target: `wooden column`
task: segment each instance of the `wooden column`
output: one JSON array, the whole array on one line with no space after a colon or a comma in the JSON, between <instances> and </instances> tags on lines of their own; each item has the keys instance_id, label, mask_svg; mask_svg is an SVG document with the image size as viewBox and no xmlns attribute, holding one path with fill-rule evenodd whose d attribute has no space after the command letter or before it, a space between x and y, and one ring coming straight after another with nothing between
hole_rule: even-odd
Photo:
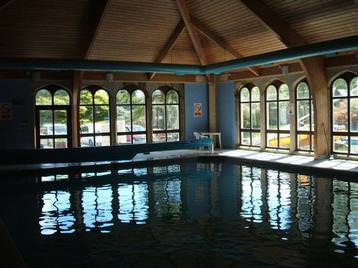
<instances>
[{"instance_id":1,"label":"wooden column","mask_svg":"<svg viewBox=\"0 0 358 268\"><path fill-rule=\"evenodd\" d=\"M74 72L73 77L72 95L71 102L71 112L72 118L71 116L72 138L72 147L79 147L79 117L78 112L79 98L80 86L81 88L82 73L80 72Z\"/></svg>"},{"instance_id":2,"label":"wooden column","mask_svg":"<svg viewBox=\"0 0 358 268\"><path fill-rule=\"evenodd\" d=\"M331 150L331 136L329 114L330 106L329 101L329 97L328 82L326 76L324 65L324 62L322 58L309 58L305 59L302 59L301 62L311 89L313 101L314 117L314 154L315 158L329 157Z\"/></svg>"},{"instance_id":3,"label":"wooden column","mask_svg":"<svg viewBox=\"0 0 358 268\"><path fill-rule=\"evenodd\" d=\"M117 113L116 100L116 96L115 92L111 91L109 95L110 95L110 131L111 145L116 145L117 143Z\"/></svg>"},{"instance_id":4,"label":"wooden column","mask_svg":"<svg viewBox=\"0 0 358 268\"><path fill-rule=\"evenodd\" d=\"M217 131L216 114L216 82L214 77L208 84L208 111L209 127L209 131L213 132Z\"/></svg>"},{"instance_id":5,"label":"wooden column","mask_svg":"<svg viewBox=\"0 0 358 268\"><path fill-rule=\"evenodd\" d=\"M261 140L261 144L260 148L261 150L265 150L266 146L266 105L265 100L266 96L265 92L265 88L264 85L261 89L260 87L260 128Z\"/></svg>"}]
</instances>

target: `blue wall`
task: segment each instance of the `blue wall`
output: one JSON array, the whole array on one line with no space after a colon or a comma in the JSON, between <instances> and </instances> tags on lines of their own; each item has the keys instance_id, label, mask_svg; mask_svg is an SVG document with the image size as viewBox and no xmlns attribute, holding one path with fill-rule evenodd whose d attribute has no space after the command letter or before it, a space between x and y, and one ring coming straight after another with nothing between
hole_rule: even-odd
<instances>
[{"instance_id":1,"label":"blue wall","mask_svg":"<svg viewBox=\"0 0 358 268\"><path fill-rule=\"evenodd\" d=\"M193 139L193 132L198 131L208 131L208 103L207 88L207 84L202 83L200 84L184 84L185 106L185 139ZM194 118L194 103L202 103L202 116L198 118Z\"/></svg>"},{"instance_id":2,"label":"blue wall","mask_svg":"<svg viewBox=\"0 0 358 268\"><path fill-rule=\"evenodd\" d=\"M216 105L217 113L217 128L222 134L222 144L224 148L234 148L236 144L236 118L235 113L236 115L235 100L235 86L234 82L226 82L224 83L218 83L216 86Z\"/></svg>"},{"instance_id":3,"label":"blue wall","mask_svg":"<svg viewBox=\"0 0 358 268\"><path fill-rule=\"evenodd\" d=\"M12 106L12 120L0 120L0 148L3 149L28 148L33 148L34 135L33 130L33 97L29 81L23 80L0 80L0 103L10 103Z\"/></svg>"}]
</instances>

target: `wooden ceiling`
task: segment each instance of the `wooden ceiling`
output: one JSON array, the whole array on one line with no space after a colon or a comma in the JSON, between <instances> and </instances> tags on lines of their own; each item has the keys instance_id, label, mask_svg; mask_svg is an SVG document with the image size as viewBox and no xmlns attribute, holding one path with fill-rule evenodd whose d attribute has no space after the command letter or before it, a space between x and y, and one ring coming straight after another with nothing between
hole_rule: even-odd
<instances>
[{"instance_id":1,"label":"wooden ceiling","mask_svg":"<svg viewBox=\"0 0 358 268\"><path fill-rule=\"evenodd\" d=\"M197 47L193 47L193 30L208 63L219 62L236 58L260 54L285 48L279 37L262 23L258 17L239 0L122 0L14 0L0 2L0 57L78 58L149 62L159 61L167 63L198 64L203 61L198 56ZM282 19L308 43L324 41L358 34L358 5L356 0L260 0ZM173 36L181 19L187 24L180 9L181 4L186 9L191 20L178 34L166 53L160 54ZM203 28L198 30L198 25Z\"/></svg>"}]
</instances>

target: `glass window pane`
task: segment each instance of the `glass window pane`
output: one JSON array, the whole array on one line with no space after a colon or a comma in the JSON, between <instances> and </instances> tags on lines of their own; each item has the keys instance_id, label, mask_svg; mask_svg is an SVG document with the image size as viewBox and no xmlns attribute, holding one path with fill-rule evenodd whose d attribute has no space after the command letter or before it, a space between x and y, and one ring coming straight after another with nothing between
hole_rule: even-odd
<instances>
[{"instance_id":1,"label":"glass window pane","mask_svg":"<svg viewBox=\"0 0 358 268\"><path fill-rule=\"evenodd\" d=\"M131 106L127 105L119 106L117 106L117 132L131 132L131 120L130 107Z\"/></svg>"},{"instance_id":2,"label":"glass window pane","mask_svg":"<svg viewBox=\"0 0 358 268\"><path fill-rule=\"evenodd\" d=\"M143 91L139 90L136 90L132 92L132 104L145 104L145 95Z\"/></svg>"},{"instance_id":3,"label":"glass window pane","mask_svg":"<svg viewBox=\"0 0 358 268\"><path fill-rule=\"evenodd\" d=\"M51 93L47 90L46 89L42 89L38 91L36 95L36 105L52 105L52 97Z\"/></svg>"},{"instance_id":4,"label":"glass window pane","mask_svg":"<svg viewBox=\"0 0 358 268\"><path fill-rule=\"evenodd\" d=\"M118 135L117 138L117 143L120 144L131 144L132 138L133 137L129 134L125 135Z\"/></svg>"},{"instance_id":5,"label":"glass window pane","mask_svg":"<svg viewBox=\"0 0 358 268\"><path fill-rule=\"evenodd\" d=\"M80 106L79 109L79 113L80 129L80 133L93 133L93 107L91 106Z\"/></svg>"},{"instance_id":6,"label":"glass window pane","mask_svg":"<svg viewBox=\"0 0 358 268\"><path fill-rule=\"evenodd\" d=\"M276 100L277 98L277 91L275 86L271 85L269 86L268 87L266 93L266 100Z\"/></svg>"},{"instance_id":7,"label":"glass window pane","mask_svg":"<svg viewBox=\"0 0 358 268\"><path fill-rule=\"evenodd\" d=\"M336 152L344 153L348 153L348 136L333 136L333 151Z\"/></svg>"},{"instance_id":8,"label":"glass window pane","mask_svg":"<svg viewBox=\"0 0 358 268\"><path fill-rule=\"evenodd\" d=\"M90 137L81 137L80 140L80 146L83 147L93 147L94 145L94 137L92 136L88 136Z\"/></svg>"},{"instance_id":9,"label":"glass window pane","mask_svg":"<svg viewBox=\"0 0 358 268\"><path fill-rule=\"evenodd\" d=\"M91 104L93 103L92 94L89 90L81 90L80 93L80 104Z\"/></svg>"},{"instance_id":10,"label":"glass window pane","mask_svg":"<svg viewBox=\"0 0 358 268\"><path fill-rule=\"evenodd\" d=\"M153 139L153 143L162 142L166 142L166 138L165 133L154 133L152 139Z\"/></svg>"},{"instance_id":11,"label":"glass window pane","mask_svg":"<svg viewBox=\"0 0 358 268\"><path fill-rule=\"evenodd\" d=\"M167 92L166 96L166 100L167 104L179 104L179 97L178 93L175 90L171 90Z\"/></svg>"},{"instance_id":12,"label":"glass window pane","mask_svg":"<svg viewBox=\"0 0 358 268\"><path fill-rule=\"evenodd\" d=\"M277 129L278 122L277 113L277 102L270 102L268 103L267 104L267 129Z\"/></svg>"},{"instance_id":13,"label":"glass window pane","mask_svg":"<svg viewBox=\"0 0 358 268\"><path fill-rule=\"evenodd\" d=\"M260 146L261 144L261 134L258 132L252 132L252 145L255 146Z\"/></svg>"},{"instance_id":14,"label":"glass window pane","mask_svg":"<svg viewBox=\"0 0 358 268\"><path fill-rule=\"evenodd\" d=\"M301 130L310 131L310 122L311 124L310 117L310 100L303 100L301 101L297 101L297 130Z\"/></svg>"},{"instance_id":15,"label":"glass window pane","mask_svg":"<svg viewBox=\"0 0 358 268\"><path fill-rule=\"evenodd\" d=\"M68 143L67 138L56 138L55 141L55 148L66 148L68 147Z\"/></svg>"},{"instance_id":16,"label":"glass window pane","mask_svg":"<svg viewBox=\"0 0 358 268\"><path fill-rule=\"evenodd\" d=\"M266 141L267 147L278 147L278 134L276 133L267 133L267 137Z\"/></svg>"},{"instance_id":17,"label":"glass window pane","mask_svg":"<svg viewBox=\"0 0 358 268\"><path fill-rule=\"evenodd\" d=\"M133 138L133 144L142 144L146 143L146 135L144 134L137 134L132 136Z\"/></svg>"},{"instance_id":18,"label":"glass window pane","mask_svg":"<svg viewBox=\"0 0 358 268\"><path fill-rule=\"evenodd\" d=\"M240 101L243 102L248 102L250 99L250 93L248 89L248 88L245 87L241 89L240 94Z\"/></svg>"},{"instance_id":19,"label":"glass window pane","mask_svg":"<svg viewBox=\"0 0 358 268\"><path fill-rule=\"evenodd\" d=\"M109 96L107 92L105 90L101 89L95 92L94 99L94 103L97 104L109 104Z\"/></svg>"},{"instance_id":20,"label":"glass window pane","mask_svg":"<svg viewBox=\"0 0 358 268\"><path fill-rule=\"evenodd\" d=\"M310 93L308 85L306 82L300 82L297 87L297 98L300 99L306 98L310 98Z\"/></svg>"},{"instance_id":21,"label":"glass window pane","mask_svg":"<svg viewBox=\"0 0 358 268\"><path fill-rule=\"evenodd\" d=\"M253 87L251 91L251 101L260 101L260 91L258 87Z\"/></svg>"},{"instance_id":22,"label":"glass window pane","mask_svg":"<svg viewBox=\"0 0 358 268\"><path fill-rule=\"evenodd\" d=\"M333 96L336 97L343 96L347 96L348 90L348 86L345 80L340 78L341 79L336 79L333 84Z\"/></svg>"},{"instance_id":23,"label":"glass window pane","mask_svg":"<svg viewBox=\"0 0 358 268\"><path fill-rule=\"evenodd\" d=\"M252 103L251 106L251 128L256 129L260 129L260 103Z\"/></svg>"},{"instance_id":24,"label":"glass window pane","mask_svg":"<svg viewBox=\"0 0 358 268\"><path fill-rule=\"evenodd\" d=\"M350 85L350 95L353 96L358 96L358 77L356 77L352 79Z\"/></svg>"},{"instance_id":25,"label":"glass window pane","mask_svg":"<svg viewBox=\"0 0 358 268\"><path fill-rule=\"evenodd\" d=\"M244 145L250 145L250 132L241 132L241 144Z\"/></svg>"},{"instance_id":26,"label":"glass window pane","mask_svg":"<svg viewBox=\"0 0 358 268\"><path fill-rule=\"evenodd\" d=\"M350 143L351 147L350 149L352 154L358 154L358 137L354 136L351 136L351 142L350 140L351 144Z\"/></svg>"},{"instance_id":27,"label":"glass window pane","mask_svg":"<svg viewBox=\"0 0 358 268\"><path fill-rule=\"evenodd\" d=\"M97 148L99 146L110 146L110 136L96 136L95 141L96 139L96 144Z\"/></svg>"},{"instance_id":28,"label":"glass window pane","mask_svg":"<svg viewBox=\"0 0 358 268\"><path fill-rule=\"evenodd\" d=\"M95 106L95 132L98 133L106 133L110 132L110 125L109 110L109 106L103 106Z\"/></svg>"},{"instance_id":29,"label":"glass window pane","mask_svg":"<svg viewBox=\"0 0 358 268\"><path fill-rule=\"evenodd\" d=\"M145 105L134 105L136 106L132 106L132 113L133 127L132 131L134 132L145 131L146 129L146 122L145 109Z\"/></svg>"},{"instance_id":30,"label":"glass window pane","mask_svg":"<svg viewBox=\"0 0 358 268\"><path fill-rule=\"evenodd\" d=\"M167 129L170 130L179 129L179 106L177 105L167 105Z\"/></svg>"},{"instance_id":31,"label":"glass window pane","mask_svg":"<svg viewBox=\"0 0 358 268\"><path fill-rule=\"evenodd\" d=\"M119 90L116 97L116 103L119 104L130 104L130 96L128 91L126 90Z\"/></svg>"},{"instance_id":32,"label":"glass window pane","mask_svg":"<svg viewBox=\"0 0 358 268\"><path fill-rule=\"evenodd\" d=\"M279 88L279 99L282 100L288 100L289 98L289 89L287 84L282 84Z\"/></svg>"},{"instance_id":33,"label":"glass window pane","mask_svg":"<svg viewBox=\"0 0 358 268\"><path fill-rule=\"evenodd\" d=\"M66 90L61 89L59 90L57 90L54 95L54 104L57 105L70 105L70 99L69 95Z\"/></svg>"},{"instance_id":34,"label":"glass window pane","mask_svg":"<svg viewBox=\"0 0 358 268\"><path fill-rule=\"evenodd\" d=\"M289 130L290 128L290 120L289 107L289 103L288 101L284 101L279 103L279 126L280 130Z\"/></svg>"},{"instance_id":35,"label":"glass window pane","mask_svg":"<svg viewBox=\"0 0 358 268\"><path fill-rule=\"evenodd\" d=\"M167 136L167 142L170 142L179 141L179 133L177 132L173 133L168 133Z\"/></svg>"},{"instance_id":36,"label":"glass window pane","mask_svg":"<svg viewBox=\"0 0 358 268\"><path fill-rule=\"evenodd\" d=\"M155 104L164 104L165 102L165 98L164 93L160 90L155 90L152 94L152 103Z\"/></svg>"},{"instance_id":37,"label":"glass window pane","mask_svg":"<svg viewBox=\"0 0 358 268\"><path fill-rule=\"evenodd\" d=\"M53 120L52 116L53 116L52 110L40 110L39 113L39 117L40 135L53 135Z\"/></svg>"},{"instance_id":38,"label":"glass window pane","mask_svg":"<svg viewBox=\"0 0 358 268\"><path fill-rule=\"evenodd\" d=\"M343 131L343 132L348 130L348 111L347 107L348 101L347 99L334 99L333 102L333 131Z\"/></svg>"},{"instance_id":39,"label":"glass window pane","mask_svg":"<svg viewBox=\"0 0 358 268\"><path fill-rule=\"evenodd\" d=\"M308 134L300 134L298 135L297 136L297 146L299 150L306 150L306 151L310 150L310 135Z\"/></svg>"},{"instance_id":40,"label":"glass window pane","mask_svg":"<svg viewBox=\"0 0 358 268\"><path fill-rule=\"evenodd\" d=\"M287 133L281 134L283 133L279 134L279 147L282 148L289 148L290 146L290 135L289 133L285 134Z\"/></svg>"},{"instance_id":41,"label":"glass window pane","mask_svg":"<svg viewBox=\"0 0 358 268\"><path fill-rule=\"evenodd\" d=\"M240 108L241 106L241 128L250 128L250 103L241 103Z\"/></svg>"},{"instance_id":42,"label":"glass window pane","mask_svg":"<svg viewBox=\"0 0 358 268\"><path fill-rule=\"evenodd\" d=\"M67 111L65 110L55 110L54 113L55 131L55 135L66 135L67 133Z\"/></svg>"},{"instance_id":43,"label":"glass window pane","mask_svg":"<svg viewBox=\"0 0 358 268\"><path fill-rule=\"evenodd\" d=\"M152 122L153 130L164 130L165 128L165 117L164 119L165 111L165 106L163 105L153 105L152 108L152 117L153 115Z\"/></svg>"},{"instance_id":44,"label":"glass window pane","mask_svg":"<svg viewBox=\"0 0 358 268\"><path fill-rule=\"evenodd\" d=\"M353 132L358 132L358 98L352 98L350 101L350 130Z\"/></svg>"},{"instance_id":45,"label":"glass window pane","mask_svg":"<svg viewBox=\"0 0 358 268\"><path fill-rule=\"evenodd\" d=\"M40 148L43 149L54 148L53 143L53 139L40 139Z\"/></svg>"}]
</instances>

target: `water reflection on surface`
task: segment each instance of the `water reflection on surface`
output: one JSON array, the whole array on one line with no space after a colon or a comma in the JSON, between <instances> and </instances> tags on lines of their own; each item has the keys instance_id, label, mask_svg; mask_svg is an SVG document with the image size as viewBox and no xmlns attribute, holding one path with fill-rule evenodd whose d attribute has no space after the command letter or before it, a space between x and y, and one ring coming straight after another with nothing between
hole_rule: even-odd
<instances>
[{"instance_id":1,"label":"water reflection on surface","mask_svg":"<svg viewBox=\"0 0 358 268\"><path fill-rule=\"evenodd\" d=\"M344 261L337 259L342 265L351 266L358 258L358 183L321 178L253 167L216 163L194 163L190 164L81 174L78 177L87 179L83 184L55 190L44 187L38 194L39 206L38 222L40 235L45 239L55 236L69 236L82 233L116 234L122 230L138 237L134 245L139 252L150 250L141 248L141 232L148 236L153 249L160 251L185 249L200 250L202 246L206 250L219 250L224 256L242 261L243 255L253 261L260 260L258 266L264 263L286 267L310 266L311 258L324 259L330 254L344 257ZM335 264L332 259L327 258L328 268ZM273 260L268 250L278 258ZM109 242L114 248L118 242ZM91 185L91 181L97 181L96 185ZM121 252L129 250L127 245ZM105 183L98 185L102 178ZM106 178L115 178L109 182Z\"/></svg>"}]
</instances>

